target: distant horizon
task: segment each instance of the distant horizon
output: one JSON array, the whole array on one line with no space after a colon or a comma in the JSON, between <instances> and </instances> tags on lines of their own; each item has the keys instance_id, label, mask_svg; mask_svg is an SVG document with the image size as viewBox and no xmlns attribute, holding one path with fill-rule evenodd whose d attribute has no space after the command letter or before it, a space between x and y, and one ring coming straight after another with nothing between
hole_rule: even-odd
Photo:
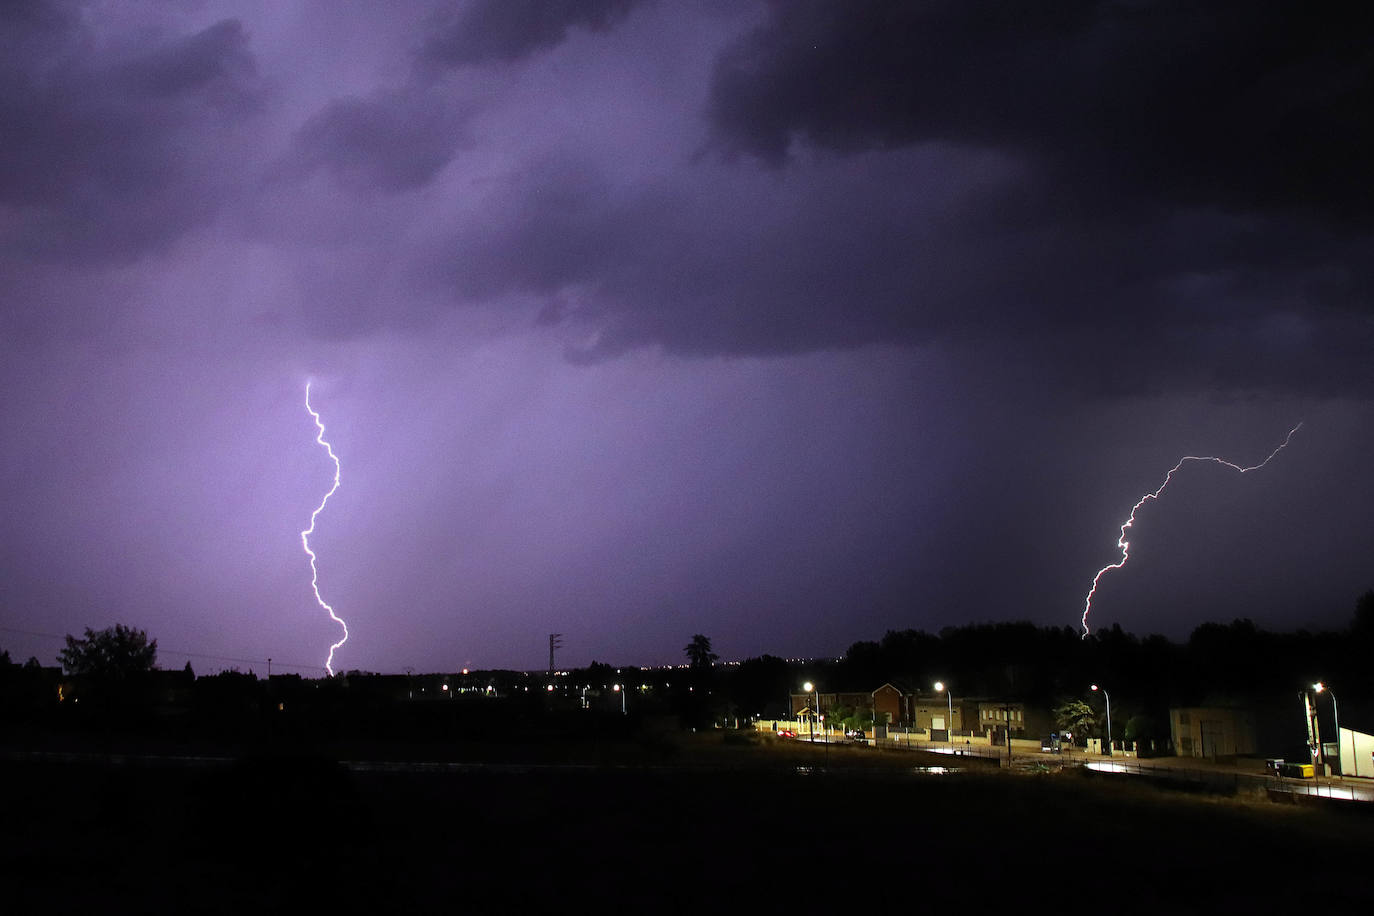
<instances>
[{"instance_id":1,"label":"distant horizon","mask_svg":"<svg viewBox=\"0 0 1374 916\"><path fill-rule=\"evenodd\" d=\"M939 637L942 630L1006 625L1011 626L1029 625L1042 630L1077 630L1071 625L1038 624L1033 621L1009 619L966 622L933 630L916 627L891 629L875 636L852 640L839 652L805 656L787 655L765 650L737 657L717 659L714 665L729 666L767 656L780 659L790 664L805 664L842 661L851 647L864 643L879 643L888 632L916 631ZM268 660L218 656L211 653L187 652L164 648L159 642L155 670L178 671L189 661L197 676L237 671L263 678L268 672L236 667L240 665L266 665ZM1351 627L1355 618L1355 604L1364 594L1352 597L1348 619L1344 623L1319 627L1297 626L1287 629L1270 628L1243 616L1197 622L1183 638L1155 632L1140 633L1122 626L1122 632L1138 639L1162 637L1175 644L1185 644L1196 629L1206 625L1228 626L1245 620L1253 623L1259 631L1285 635L1304 633L1339 633ZM505 671L528 674L547 674L547 667L460 664L451 669L378 670L360 667L342 667L336 670L336 676L355 672L368 675L401 676L460 675L465 667L470 671ZM615 668L633 667L640 670L673 669L690 667L685 660L641 664L608 661L593 654L585 663L567 664L560 659L555 673L582 670L599 663ZM0 650L9 652L12 663L19 664L31 657L37 658L44 667L61 666L57 661L48 664L38 653L14 650L20 641L0 637ZM292 664L272 657L273 674L288 674L315 671L326 677L324 665ZM35 639L65 641L65 635L28 632L0 626L0 636L20 635ZM205 660L232 662L236 664L211 671L198 669L198 663ZM1110 623L1094 630L1091 636L1097 636L1100 629L1111 631L1117 624ZM147 632L149 639L157 640L156 633ZM164 658L174 659L165 665ZM67 635L80 636L82 632Z\"/></svg>"}]
</instances>

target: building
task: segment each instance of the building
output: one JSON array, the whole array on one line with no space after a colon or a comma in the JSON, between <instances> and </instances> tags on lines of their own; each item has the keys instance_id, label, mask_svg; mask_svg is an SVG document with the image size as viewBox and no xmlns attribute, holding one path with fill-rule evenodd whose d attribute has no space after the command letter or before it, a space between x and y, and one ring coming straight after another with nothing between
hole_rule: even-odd
<instances>
[{"instance_id":1,"label":"building","mask_svg":"<svg viewBox=\"0 0 1374 916\"><path fill-rule=\"evenodd\" d=\"M828 715L832 709L846 708L853 709L869 709L873 703L873 694L868 692L846 692L834 693L816 692L816 693L791 694L789 711L792 718L807 718L811 716L813 702L819 706L822 715Z\"/></svg>"},{"instance_id":2,"label":"building","mask_svg":"<svg viewBox=\"0 0 1374 916\"><path fill-rule=\"evenodd\" d=\"M1374 736L1345 728L1340 728L1338 732L1339 741L1338 746L1339 771L1342 776L1355 776L1374 779Z\"/></svg>"},{"instance_id":3,"label":"building","mask_svg":"<svg viewBox=\"0 0 1374 916\"><path fill-rule=\"evenodd\" d=\"M1176 756L1206 758L1232 757L1257 753L1255 719L1253 711L1240 707L1177 707L1169 710L1171 737Z\"/></svg>"},{"instance_id":4,"label":"building","mask_svg":"<svg viewBox=\"0 0 1374 916\"><path fill-rule=\"evenodd\" d=\"M976 707L967 700L949 696L943 692L928 696L915 696L911 698L912 714L911 727L924 730L933 740L946 740L950 732L963 733L976 719Z\"/></svg>"},{"instance_id":5,"label":"building","mask_svg":"<svg viewBox=\"0 0 1374 916\"><path fill-rule=\"evenodd\" d=\"M1047 711L1018 701L989 698L981 698L976 701L978 713L978 732L988 737L995 744L1002 744L1007 735L1013 738L1041 738L1055 730L1053 718Z\"/></svg>"},{"instance_id":6,"label":"building","mask_svg":"<svg viewBox=\"0 0 1374 916\"><path fill-rule=\"evenodd\" d=\"M903 685L887 682L872 692L872 701L875 713L880 718L885 714L887 723L898 725L910 723L914 718L912 703L915 693Z\"/></svg>"},{"instance_id":7,"label":"building","mask_svg":"<svg viewBox=\"0 0 1374 916\"><path fill-rule=\"evenodd\" d=\"M1053 720L1048 711L1018 701L989 697L958 697L941 692L922 694L901 683L887 682L870 692L804 693L791 694L790 717L806 720L812 716L812 704L818 700L823 716L833 709L872 709L879 723L925 732L933 740L946 741L950 732L966 736L975 735L991 739L994 744L1002 744L1008 732L1014 738L1039 738L1053 731Z\"/></svg>"}]
</instances>

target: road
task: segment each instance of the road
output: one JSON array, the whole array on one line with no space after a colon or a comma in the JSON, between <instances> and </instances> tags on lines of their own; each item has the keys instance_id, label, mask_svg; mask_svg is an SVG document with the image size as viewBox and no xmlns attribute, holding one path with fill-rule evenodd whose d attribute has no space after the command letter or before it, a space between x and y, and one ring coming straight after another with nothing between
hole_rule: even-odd
<instances>
[{"instance_id":1,"label":"road","mask_svg":"<svg viewBox=\"0 0 1374 916\"><path fill-rule=\"evenodd\" d=\"M1060 753L1013 749L1013 765L1017 768L1034 768L1037 764L1053 769L1080 766L1099 772L1124 774L1180 782L1284 793L1299 796L1357 802L1374 802L1374 780L1334 776L1311 779L1272 776L1263 767L1263 761L1244 759L1231 764L1193 758L1165 757L1142 760L1138 758L1089 754L1076 749ZM931 753L1006 759L1006 748L982 746L970 748L934 742L886 743L884 747L907 748Z\"/></svg>"}]
</instances>

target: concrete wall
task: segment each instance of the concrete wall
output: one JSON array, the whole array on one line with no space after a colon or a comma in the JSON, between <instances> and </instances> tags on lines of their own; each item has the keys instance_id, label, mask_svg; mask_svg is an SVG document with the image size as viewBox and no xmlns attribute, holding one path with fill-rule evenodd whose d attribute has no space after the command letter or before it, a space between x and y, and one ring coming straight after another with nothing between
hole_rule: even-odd
<instances>
[{"instance_id":1,"label":"concrete wall","mask_svg":"<svg viewBox=\"0 0 1374 916\"><path fill-rule=\"evenodd\" d=\"M1203 757L1213 758L1256 753L1254 717L1250 709L1219 707L1181 707L1170 709L1170 726L1171 734L1176 756Z\"/></svg>"},{"instance_id":2,"label":"concrete wall","mask_svg":"<svg viewBox=\"0 0 1374 916\"><path fill-rule=\"evenodd\" d=\"M1340 757L1340 767L1341 775L1374 778L1374 736L1342 727L1339 731Z\"/></svg>"}]
</instances>

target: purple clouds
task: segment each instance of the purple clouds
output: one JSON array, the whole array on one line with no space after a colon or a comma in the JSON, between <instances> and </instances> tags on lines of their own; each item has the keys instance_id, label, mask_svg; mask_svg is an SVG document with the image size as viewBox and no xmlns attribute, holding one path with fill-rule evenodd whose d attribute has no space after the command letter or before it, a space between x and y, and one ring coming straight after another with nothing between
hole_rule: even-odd
<instances>
[{"instance_id":1,"label":"purple clouds","mask_svg":"<svg viewBox=\"0 0 1374 916\"><path fill-rule=\"evenodd\" d=\"M299 396L308 375L343 463L343 485L314 535L322 587L355 632L334 667L538 666L546 633L562 632L576 661L672 662L691 633L708 633L723 655L831 653L890 629L1013 617L1072 626L1090 573L1111 560L1118 514L1184 453L1250 458L1301 419L1305 434L1263 480L1177 482L1170 504L1137 525L1132 564L1093 605L1102 622L1181 635L1197 620L1249 616L1273 626L1339 623L1369 583L1368 454L1373 350L1369 17L1339 7L1080 3L1014 13L982 3L414 3L389 7L211 2L193 7L27 2L0 12L0 380L4 380L0 625L42 633L126 623L147 629L162 649L311 662L334 637L317 618L295 539L323 482Z\"/></svg>"}]
</instances>

